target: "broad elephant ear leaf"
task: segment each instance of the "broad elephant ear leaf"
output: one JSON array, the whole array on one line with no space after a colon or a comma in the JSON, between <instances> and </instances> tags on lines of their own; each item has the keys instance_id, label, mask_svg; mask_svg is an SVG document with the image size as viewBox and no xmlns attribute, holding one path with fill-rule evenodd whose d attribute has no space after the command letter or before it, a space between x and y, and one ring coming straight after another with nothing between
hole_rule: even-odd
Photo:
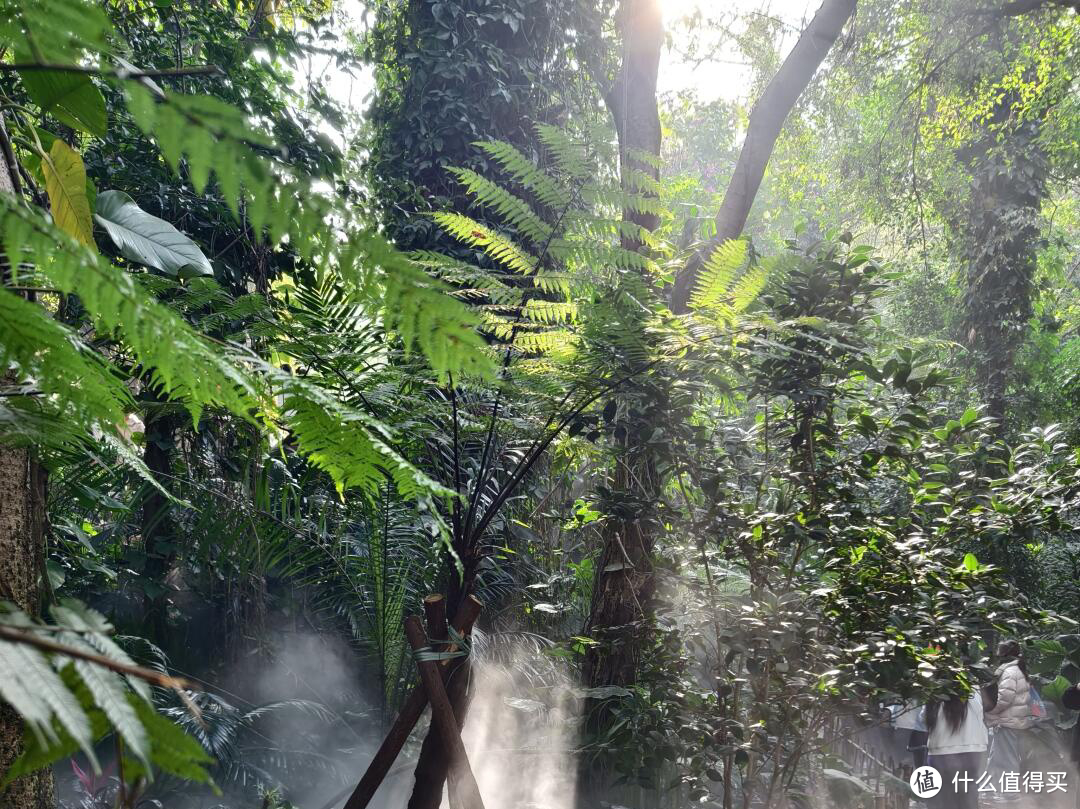
<instances>
[{"instance_id":1,"label":"broad elephant ear leaf","mask_svg":"<svg viewBox=\"0 0 1080 809\"><path fill-rule=\"evenodd\" d=\"M196 243L167 222L142 210L128 194L118 190L109 190L98 194L94 219L103 227L123 256L132 261L155 269L171 276L184 278L213 275L212 266Z\"/></svg>"}]
</instances>

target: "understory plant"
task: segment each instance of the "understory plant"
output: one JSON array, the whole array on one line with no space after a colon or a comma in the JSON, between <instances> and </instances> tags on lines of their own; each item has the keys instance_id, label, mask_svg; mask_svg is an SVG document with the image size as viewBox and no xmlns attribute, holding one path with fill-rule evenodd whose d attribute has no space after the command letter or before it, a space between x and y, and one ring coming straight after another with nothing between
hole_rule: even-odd
<instances>
[{"instance_id":1,"label":"understory plant","mask_svg":"<svg viewBox=\"0 0 1080 809\"><path fill-rule=\"evenodd\" d=\"M1011 449L997 439L990 422L973 410L951 417L940 400L951 380L911 350L882 350L874 304L887 276L868 248L844 239L791 250L770 278L756 310L759 326L742 339L735 399L703 401L697 412L710 429L689 444L668 498L681 507L665 541L665 580L658 610L659 627L642 684L611 698L613 718L597 747L628 783L727 806L812 806L826 788L820 773L831 741L878 721L879 703L901 698L927 699L976 687L989 678L983 638L1043 631L1047 619L988 562L1001 546L1023 547L1035 531L1057 525L1059 504L1076 494L1076 458L1063 456L1038 432Z\"/></svg>"}]
</instances>

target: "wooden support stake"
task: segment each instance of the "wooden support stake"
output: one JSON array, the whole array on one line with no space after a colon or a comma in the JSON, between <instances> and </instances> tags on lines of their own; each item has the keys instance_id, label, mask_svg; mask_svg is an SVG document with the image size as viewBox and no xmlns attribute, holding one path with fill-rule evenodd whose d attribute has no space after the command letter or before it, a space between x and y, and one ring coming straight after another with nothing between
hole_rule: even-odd
<instances>
[{"instance_id":1,"label":"wooden support stake","mask_svg":"<svg viewBox=\"0 0 1080 809\"><path fill-rule=\"evenodd\" d=\"M428 703L427 692L420 685L410 693L384 740L358 784L344 805L344 809L366 809L380 786L422 715ZM464 600L453 621L453 626L459 635L468 636L483 607L483 602L471 595ZM456 651L456 644L447 644L445 651ZM340 801L339 796L324 809L329 809ZM439 667L444 668L452 661L442 660Z\"/></svg>"},{"instance_id":2,"label":"wooden support stake","mask_svg":"<svg viewBox=\"0 0 1080 809\"><path fill-rule=\"evenodd\" d=\"M444 596L440 594L433 594L425 597L423 603L426 619L427 635L431 643L448 641L448 632L446 614L446 604Z\"/></svg>"},{"instance_id":3,"label":"wooden support stake","mask_svg":"<svg viewBox=\"0 0 1080 809\"><path fill-rule=\"evenodd\" d=\"M431 724L422 745L414 773L414 787L405 809L440 809L445 785L449 782L449 809L463 809L452 775L452 770L437 725ZM469 705L468 695L470 679L471 662L468 657L452 659L444 678L447 693L459 730L464 728Z\"/></svg>"},{"instance_id":4,"label":"wooden support stake","mask_svg":"<svg viewBox=\"0 0 1080 809\"><path fill-rule=\"evenodd\" d=\"M418 655L416 663L431 706L433 722L439 733L448 760L466 809L484 809L484 805L461 738L459 727L435 661L421 659ZM427 649L427 640L422 623L417 616L411 616L405 620L405 633L415 654Z\"/></svg>"}]
</instances>

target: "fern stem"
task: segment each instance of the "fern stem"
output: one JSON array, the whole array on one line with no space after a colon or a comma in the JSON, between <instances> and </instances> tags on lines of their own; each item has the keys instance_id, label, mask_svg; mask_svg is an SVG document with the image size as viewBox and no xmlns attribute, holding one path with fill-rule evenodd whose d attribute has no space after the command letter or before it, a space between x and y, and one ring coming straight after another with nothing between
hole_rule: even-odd
<instances>
[{"instance_id":1,"label":"fern stem","mask_svg":"<svg viewBox=\"0 0 1080 809\"><path fill-rule=\"evenodd\" d=\"M458 405L453 375L448 375L449 390L452 407L453 451L453 469L455 490L459 499L453 503L451 515L455 537L460 535L461 529L460 499L462 482L461 477L460 447L459 438L459 422Z\"/></svg>"},{"instance_id":2,"label":"fern stem","mask_svg":"<svg viewBox=\"0 0 1080 809\"><path fill-rule=\"evenodd\" d=\"M471 528L481 493L486 484L485 477L489 450L495 434L498 412L503 391L501 387L497 390L488 432L474 489L466 516L464 531L468 536L461 539L467 547L480 539L483 528L471 533ZM578 181L571 198L560 212L537 257L531 274L538 272L541 264L548 255L553 240L561 228L572 205L579 197L585 178ZM505 373L511 361L514 342L518 332L527 300L527 294L523 291L521 304L516 317L504 358L502 371ZM484 527L491 521L486 520Z\"/></svg>"}]
</instances>

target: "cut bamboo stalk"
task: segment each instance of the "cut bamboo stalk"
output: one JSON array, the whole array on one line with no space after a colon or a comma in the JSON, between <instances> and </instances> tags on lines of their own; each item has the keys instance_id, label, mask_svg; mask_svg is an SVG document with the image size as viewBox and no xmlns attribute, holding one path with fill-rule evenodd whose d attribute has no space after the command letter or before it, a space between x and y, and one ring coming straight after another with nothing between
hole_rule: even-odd
<instances>
[{"instance_id":1,"label":"cut bamboo stalk","mask_svg":"<svg viewBox=\"0 0 1080 809\"><path fill-rule=\"evenodd\" d=\"M410 693L384 740L358 784L344 805L344 809L366 809L380 786L422 715L428 703L427 693L421 685L413 689ZM465 599L454 618L453 625L458 634L464 637L468 636L483 607L483 602L471 595ZM457 645L449 642L444 651L457 651ZM444 660L440 662L440 668L446 668L451 661Z\"/></svg>"},{"instance_id":2,"label":"cut bamboo stalk","mask_svg":"<svg viewBox=\"0 0 1080 809\"><path fill-rule=\"evenodd\" d=\"M416 656L416 664L432 710L432 720L439 733L454 781L452 787L457 789L465 809L485 809L461 736L459 727L448 697L436 661L420 659L419 654L427 648L427 640L422 623L417 616L411 616L405 620L405 633Z\"/></svg>"}]
</instances>

